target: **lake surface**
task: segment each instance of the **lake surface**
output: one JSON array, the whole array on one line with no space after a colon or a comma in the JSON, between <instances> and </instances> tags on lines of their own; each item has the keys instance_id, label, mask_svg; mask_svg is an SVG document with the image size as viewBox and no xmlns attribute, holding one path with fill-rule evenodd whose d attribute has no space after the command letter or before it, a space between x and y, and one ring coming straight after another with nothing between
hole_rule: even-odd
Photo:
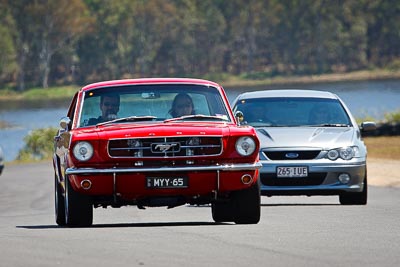
<instances>
[{"instance_id":1,"label":"lake surface","mask_svg":"<svg viewBox=\"0 0 400 267\"><path fill-rule=\"evenodd\" d=\"M356 118L374 117L377 120L384 120L384 113L393 112L400 112L400 80L383 80L379 81L361 81L311 84L291 84L275 86L251 87L231 88L225 87L230 103L242 92L267 89L305 89L329 91L338 95L346 104ZM0 145L3 149L6 161L14 160L18 156L18 151L24 147L24 138L31 130L50 126L57 127L60 119L66 114L69 101L63 102L53 103L49 101L44 101L41 103L37 103L31 106L22 105L24 106L11 105L0 103L0 119L13 127L6 129L0 129Z\"/></svg>"}]
</instances>

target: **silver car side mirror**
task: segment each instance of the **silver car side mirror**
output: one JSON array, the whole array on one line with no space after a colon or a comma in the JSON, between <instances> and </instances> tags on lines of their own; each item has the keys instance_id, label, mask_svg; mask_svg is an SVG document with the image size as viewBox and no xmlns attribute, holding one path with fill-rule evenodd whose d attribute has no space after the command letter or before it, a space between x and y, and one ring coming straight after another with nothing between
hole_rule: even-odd
<instances>
[{"instance_id":1,"label":"silver car side mirror","mask_svg":"<svg viewBox=\"0 0 400 267\"><path fill-rule=\"evenodd\" d=\"M376 128L376 123L374 122L362 122L361 125L361 129L363 132L372 131L376 130L377 126Z\"/></svg>"}]
</instances>

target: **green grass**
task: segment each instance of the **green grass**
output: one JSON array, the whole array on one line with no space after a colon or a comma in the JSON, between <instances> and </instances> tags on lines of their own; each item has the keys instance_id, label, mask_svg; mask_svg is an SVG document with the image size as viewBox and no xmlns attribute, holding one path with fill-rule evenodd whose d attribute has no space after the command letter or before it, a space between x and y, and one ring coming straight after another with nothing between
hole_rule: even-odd
<instances>
[{"instance_id":1,"label":"green grass","mask_svg":"<svg viewBox=\"0 0 400 267\"><path fill-rule=\"evenodd\" d=\"M48 100L67 99L71 99L74 94L79 90L79 86L63 86L61 87L53 87L45 89L43 88L35 88L29 89L21 93L8 89L0 89L0 101L10 101L10 100L14 101L19 100L24 101L28 101L32 100L35 101L44 99Z\"/></svg>"},{"instance_id":2,"label":"green grass","mask_svg":"<svg viewBox=\"0 0 400 267\"><path fill-rule=\"evenodd\" d=\"M23 95L26 99L30 100L34 100L46 98L52 98L57 99L70 98L76 93L79 88L72 86L67 86L63 87L57 87L49 89L36 88L26 91Z\"/></svg>"},{"instance_id":3,"label":"green grass","mask_svg":"<svg viewBox=\"0 0 400 267\"><path fill-rule=\"evenodd\" d=\"M266 73L253 73L243 74L239 76L229 75L216 75L216 81L225 87L234 87L243 86L247 87L252 86L261 86L285 84L308 84L325 82L352 81L370 80L379 79L400 79L400 68L391 69L387 68L388 69L381 69L363 70L344 73L335 73L303 76L297 75L289 76L285 76Z\"/></svg>"}]
</instances>

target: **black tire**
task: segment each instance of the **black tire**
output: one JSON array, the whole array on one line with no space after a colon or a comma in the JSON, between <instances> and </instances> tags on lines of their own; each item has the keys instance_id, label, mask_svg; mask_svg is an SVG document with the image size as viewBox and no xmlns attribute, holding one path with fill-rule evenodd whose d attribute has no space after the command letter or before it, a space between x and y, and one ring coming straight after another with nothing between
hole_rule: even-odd
<instances>
[{"instance_id":1,"label":"black tire","mask_svg":"<svg viewBox=\"0 0 400 267\"><path fill-rule=\"evenodd\" d=\"M212 213L212 217L215 222L232 222L234 221L234 217L232 204L230 200L225 201L227 202L222 202L212 203L211 206Z\"/></svg>"},{"instance_id":2,"label":"black tire","mask_svg":"<svg viewBox=\"0 0 400 267\"><path fill-rule=\"evenodd\" d=\"M345 205L365 205L367 204L368 192L368 188L367 177L365 177L364 182L363 189L361 192L351 193L343 193L339 195L339 198L340 204Z\"/></svg>"},{"instance_id":3,"label":"black tire","mask_svg":"<svg viewBox=\"0 0 400 267\"><path fill-rule=\"evenodd\" d=\"M60 184L59 185L57 177L55 174L55 186L54 190L55 196L54 194L55 206L55 213L56 223L60 226L64 226L66 225L65 214L65 206L63 194Z\"/></svg>"},{"instance_id":4,"label":"black tire","mask_svg":"<svg viewBox=\"0 0 400 267\"><path fill-rule=\"evenodd\" d=\"M260 190L260 186L259 181L250 188L244 190L238 191L232 193L232 198L234 209L234 222L237 224L257 224L260 220L261 209L260 206L261 201Z\"/></svg>"},{"instance_id":5,"label":"black tire","mask_svg":"<svg viewBox=\"0 0 400 267\"><path fill-rule=\"evenodd\" d=\"M68 176L66 176L65 183L66 192L65 193L65 215L66 225L70 227L87 227L92 225L93 221L93 206L90 200L90 197L80 194L74 191L69 181Z\"/></svg>"}]
</instances>

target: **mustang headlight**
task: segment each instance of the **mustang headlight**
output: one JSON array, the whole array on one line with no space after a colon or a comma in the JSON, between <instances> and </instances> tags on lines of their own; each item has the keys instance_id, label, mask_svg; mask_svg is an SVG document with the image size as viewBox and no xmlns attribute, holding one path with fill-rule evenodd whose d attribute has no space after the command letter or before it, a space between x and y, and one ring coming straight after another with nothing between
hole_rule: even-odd
<instances>
[{"instance_id":1,"label":"mustang headlight","mask_svg":"<svg viewBox=\"0 0 400 267\"><path fill-rule=\"evenodd\" d=\"M359 150L357 146L352 146L350 147L346 147L334 149L328 151L327 156L330 160L335 160L340 157L341 159L346 160L350 160L354 157L359 157Z\"/></svg>"},{"instance_id":2,"label":"mustang headlight","mask_svg":"<svg viewBox=\"0 0 400 267\"><path fill-rule=\"evenodd\" d=\"M251 137L241 137L236 141L236 145L235 146L238 153L243 156L248 156L252 154L255 150L256 148L256 144L253 138Z\"/></svg>"},{"instance_id":3,"label":"mustang headlight","mask_svg":"<svg viewBox=\"0 0 400 267\"><path fill-rule=\"evenodd\" d=\"M80 161L86 161L90 159L93 155L94 150L93 149L92 145L88 142L84 141L83 141L76 143L76 144L73 149L73 153L74 157Z\"/></svg>"}]
</instances>

